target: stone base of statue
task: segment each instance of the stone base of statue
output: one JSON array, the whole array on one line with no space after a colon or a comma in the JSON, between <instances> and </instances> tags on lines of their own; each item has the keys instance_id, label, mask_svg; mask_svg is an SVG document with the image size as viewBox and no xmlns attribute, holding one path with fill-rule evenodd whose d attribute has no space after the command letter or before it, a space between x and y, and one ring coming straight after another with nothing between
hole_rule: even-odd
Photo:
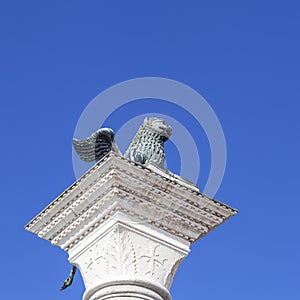
<instances>
[{"instance_id":1,"label":"stone base of statue","mask_svg":"<svg viewBox=\"0 0 300 300\"><path fill-rule=\"evenodd\" d=\"M69 255L69 261L80 269L86 288L83 300L118 299L127 300L142 299L157 300L166 300L171 299L169 290L176 272L183 259L188 255L191 244L208 233L236 213L234 209L200 193L195 185L164 169L159 168L152 164L142 166L111 152L108 156L103 158L28 224L25 228L67 251Z\"/></svg>"}]
</instances>

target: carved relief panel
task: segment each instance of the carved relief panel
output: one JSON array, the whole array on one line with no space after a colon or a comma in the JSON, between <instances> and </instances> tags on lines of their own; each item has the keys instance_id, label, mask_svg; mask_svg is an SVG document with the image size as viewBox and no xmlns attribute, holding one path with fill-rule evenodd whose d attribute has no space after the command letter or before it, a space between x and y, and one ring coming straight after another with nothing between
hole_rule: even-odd
<instances>
[{"instance_id":1,"label":"carved relief panel","mask_svg":"<svg viewBox=\"0 0 300 300\"><path fill-rule=\"evenodd\" d=\"M118 224L112 229L101 239L91 246L72 262L79 266L85 284L87 288L92 285L102 281L111 280L121 276L142 278L157 281L169 289L181 260L185 257L186 253L168 245L164 241L160 241L144 234L131 229L126 226Z\"/></svg>"}]
</instances>

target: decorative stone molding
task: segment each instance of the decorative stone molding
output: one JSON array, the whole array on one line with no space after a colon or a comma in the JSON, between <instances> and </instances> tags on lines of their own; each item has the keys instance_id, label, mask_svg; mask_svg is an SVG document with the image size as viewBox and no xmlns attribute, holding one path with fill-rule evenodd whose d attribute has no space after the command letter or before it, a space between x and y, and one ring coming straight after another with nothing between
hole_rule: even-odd
<instances>
[{"instance_id":1,"label":"decorative stone molding","mask_svg":"<svg viewBox=\"0 0 300 300\"><path fill-rule=\"evenodd\" d=\"M236 213L236 210L222 203L201 194L196 186L167 170L159 168L152 164L142 166L126 159L114 153L110 154L94 165L91 169L55 200L27 225L26 229L69 252L69 261L80 269L86 287L85 300L108 299L156 299L163 300L170 299L169 290L178 267L189 251L190 244L202 237Z\"/></svg>"},{"instance_id":2,"label":"decorative stone molding","mask_svg":"<svg viewBox=\"0 0 300 300\"><path fill-rule=\"evenodd\" d=\"M79 267L86 287L88 288L100 282L110 279L112 281L116 278L129 276L157 282L166 288L170 288L170 282L169 275L172 271L177 261L183 259L188 253L188 249L187 244L179 247L176 243L172 244L170 239L167 244L163 239L164 236L160 233L158 237L151 236L147 231L144 225L136 227L124 223L125 216L119 215L116 219L108 221L105 227L105 231L99 230L95 235L96 239L93 237L89 238L89 242L84 249L75 247L69 252L70 256L69 258L71 262Z\"/></svg>"}]
</instances>

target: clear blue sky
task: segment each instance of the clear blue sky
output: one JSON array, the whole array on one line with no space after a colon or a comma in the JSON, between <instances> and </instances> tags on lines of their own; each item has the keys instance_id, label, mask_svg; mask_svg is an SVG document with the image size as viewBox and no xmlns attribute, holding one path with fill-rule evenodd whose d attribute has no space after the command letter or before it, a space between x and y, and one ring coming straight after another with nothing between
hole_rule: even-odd
<instances>
[{"instance_id":1,"label":"clear blue sky","mask_svg":"<svg viewBox=\"0 0 300 300\"><path fill-rule=\"evenodd\" d=\"M72 164L71 143L78 118L85 107L98 93L119 82L132 78L148 76L167 77L187 84L203 95L219 117L227 140L228 160L225 177L216 198L238 209L240 213L191 247L192 252L180 267L172 288L173 299L225 299L232 300L273 299L300 299L300 286L299 195L299 135L300 3L295 0L246 0L140 1L69 0L35 1L7 0L0 3L0 38L1 160L1 268L0 277L2 298L19 299L80 300L84 289L80 274L76 276L73 286L63 292L59 292L59 286L69 272L68 256L60 249L24 230L23 226L75 180Z\"/></svg>"}]
</instances>

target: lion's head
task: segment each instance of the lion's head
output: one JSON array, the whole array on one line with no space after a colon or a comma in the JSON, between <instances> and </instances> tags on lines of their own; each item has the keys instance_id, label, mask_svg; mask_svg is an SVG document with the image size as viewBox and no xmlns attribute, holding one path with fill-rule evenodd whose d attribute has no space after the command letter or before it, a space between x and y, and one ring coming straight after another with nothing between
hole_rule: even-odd
<instances>
[{"instance_id":1,"label":"lion's head","mask_svg":"<svg viewBox=\"0 0 300 300\"><path fill-rule=\"evenodd\" d=\"M150 130L155 132L159 134L160 136L165 137L166 141L172 134L172 128L166 124L164 120L159 118L154 117L150 117L144 119L143 125L149 128Z\"/></svg>"}]
</instances>

